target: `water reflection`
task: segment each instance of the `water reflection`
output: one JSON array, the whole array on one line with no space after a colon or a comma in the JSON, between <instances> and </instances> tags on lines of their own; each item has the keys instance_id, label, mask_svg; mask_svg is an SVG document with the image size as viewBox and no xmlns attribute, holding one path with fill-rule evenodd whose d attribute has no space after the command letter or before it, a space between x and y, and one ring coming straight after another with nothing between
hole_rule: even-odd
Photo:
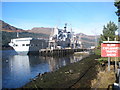
<instances>
[{"instance_id":1,"label":"water reflection","mask_svg":"<svg viewBox=\"0 0 120 90\"><path fill-rule=\"evenodd\" d=\"M2 67L3 73L3 88L18 88L24 85L28 82L29 82L31 78L33 78L40 73L48 72L57 70L58 69L63 66L65 66L71 63L73 63L79 61L84 57L86 56L73 56L57 57L44 57L32 55L28 56L29 55L7 55L7 53L3 53L2 62L3 69ZM8 57L5 57L6 56Z\"/></svg>"},{"instance_id":2,"label":"water reflection","mask_svg":"<svg viewBox=\"0 0 120 90\"><path fill-rule=\"evenodd\" d=\"M46 59L48 62L50 71L55 71L55 70L60 68L60 67L68 65L68 64L76 62L82 60L80 59L84 59L82 58L86 56L78 56L80 57L74 56L67 56L65 57L46 57Z\"/></svg>"},{"instance_id":3,"label":"water reflection","mask_svg":"<svg viewBox=\"0 0 120 90\"><path fill-rule=\"evenodd\" d=\"M7 60L3 60L3 87L7 86L9 88L15 87L15 88L19 86L20 86L24 85L22 84L27 82L30 77L29 74L30 76L30 67L29 62L29 58L30 57L26 56L15 55L10 57L9 58L8 62Z\"/></svg>"}]
</instances>

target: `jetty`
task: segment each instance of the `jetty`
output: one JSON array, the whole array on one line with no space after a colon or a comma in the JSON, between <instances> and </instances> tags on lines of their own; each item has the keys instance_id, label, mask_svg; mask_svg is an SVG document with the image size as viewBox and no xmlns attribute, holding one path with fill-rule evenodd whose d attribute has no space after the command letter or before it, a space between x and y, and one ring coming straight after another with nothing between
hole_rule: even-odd
<instances>
[{"instance_id":1,"label":"jetty","mask_svg":"<svg viewBox=\"0 0 120 90\"><path fill-rule=\"evenodd\" d=\"M39 54L42 56L62 56L70 54L74 54L76 52L92 52L94 50L90 49L84 49L86 48L82 49L72 49L67 48L63 49L43 49L39 50Z\"/></svg>"}]
</instances>

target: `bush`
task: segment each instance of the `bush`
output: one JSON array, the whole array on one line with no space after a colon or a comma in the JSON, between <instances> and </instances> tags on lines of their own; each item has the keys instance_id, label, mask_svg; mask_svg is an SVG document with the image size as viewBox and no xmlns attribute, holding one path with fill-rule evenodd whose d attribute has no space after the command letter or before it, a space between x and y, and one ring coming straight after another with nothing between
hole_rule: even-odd
<instances>
[{"instance_id":1,"label":"bush","mask_svg":"<svg viewBox=\"0 0 120 90\"><path fill-rule=\"evenodd\" d=\"M97 47L94 51L96 55L101 55L101 49L99 48L98 50Z\"/></svg>"}]
</instances>

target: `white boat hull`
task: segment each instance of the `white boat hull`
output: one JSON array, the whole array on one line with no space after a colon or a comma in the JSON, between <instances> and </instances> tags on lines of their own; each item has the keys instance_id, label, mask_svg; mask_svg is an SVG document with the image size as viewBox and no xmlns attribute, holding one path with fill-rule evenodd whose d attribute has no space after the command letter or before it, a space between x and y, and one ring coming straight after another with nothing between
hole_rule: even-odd
<instances>
[{"instance_id":1,"label":"white boat hull","mask_svg":"<svg viewBox=\"0 0 120 90\"><path fill-rule=\"evenodd\" d=\"M43 40L44 39L39 39L25 38L19 38L15 39L12 39L10 43L9 44L10 46L14 48L15 51L19 54L28 54L33 53L31 54L35 53L38 53L40 49L43 49L47 47L48 45L47 41Z\"/></svg>"}]
</instances>

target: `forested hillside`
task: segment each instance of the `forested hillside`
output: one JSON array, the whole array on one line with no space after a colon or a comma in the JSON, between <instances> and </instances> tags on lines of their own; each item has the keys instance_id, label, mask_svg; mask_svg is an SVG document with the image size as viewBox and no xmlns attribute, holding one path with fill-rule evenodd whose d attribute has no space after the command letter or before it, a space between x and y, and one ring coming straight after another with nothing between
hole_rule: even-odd
<instances>
[{"instance_id":1,"label":"forested hillside","mask_svg":"<svg viewBox=\"0 0 120 90\"><path fill-rule=\"evenodd\" d=\"M16 32L10 32L2 31L2 45L9 45L7 44L11 41L9 40L16 38L17 34ZM35 33L23 32L19 32L19 36L20 38L27 37L39 38L43 38L47 39L49 36L45 34L42 34L38 33L40 34Z\"/></svg>"},{"instance_id":2,"label":"forested hillside","mask_svg":"<svg viewBox=\"0 0 120 90\"><path fill-rule=\"evenodd\" d=\"M17 37L17 32L19 32L19 38L27 37L40 38L48 39L49 37L50 36L45 34L39 33L26 32L28 31L26 30L22 30L24 29L17 28L1 20L0 21L0 26L2 27L2 31L1 31L0 35L2 39L2 43L0 43L0 44L5 46L9 44L7 43L9 43L11 39L13 39Z\"/></svg>"}]
</instances>

